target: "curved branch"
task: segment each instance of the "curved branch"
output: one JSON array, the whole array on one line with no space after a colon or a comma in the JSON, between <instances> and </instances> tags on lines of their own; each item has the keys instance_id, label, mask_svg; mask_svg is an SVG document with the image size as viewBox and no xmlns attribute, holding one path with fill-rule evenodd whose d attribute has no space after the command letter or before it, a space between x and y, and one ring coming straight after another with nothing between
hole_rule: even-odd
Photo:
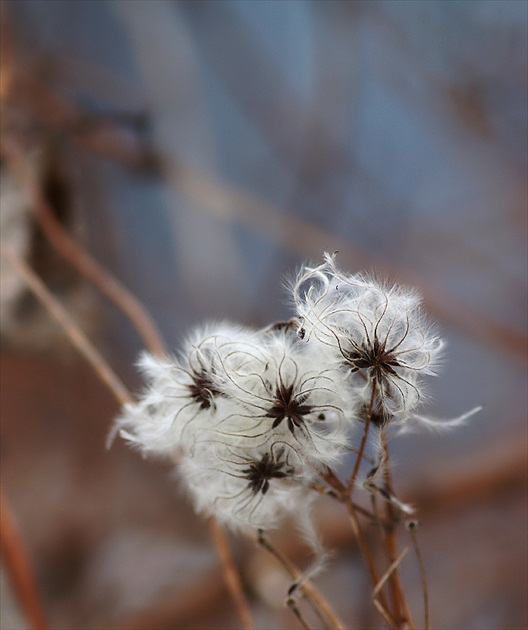
<instances>
[{"instance_id":1,"label":"curved branch","mask_svg":"<svg viewBox=\"0 0 528 630\"><path fill-rule=\"evenodd\" d=\"M152 319L138 299L123 285L103 268L92 256L78 245L75 241L62 227L53 214L50 207L33 178L24 157L14 143L4 140L2 146L2 153L17 178L23 190L27 193L36 218L45 235L56 250L62 256L105 295L114 304L126 315L151 352L158 354L164 354L164 345L161 335Z\"/></svg>"},{"instance_id":2,"label":"curved branch","mask_svg":"<svg viewBox=\"0 0 528 630\"><path fill-rule=\"evenodd\" d=\"M0 486L0 546L2 553L2 558L21 607L30 625L33 630L44 630L48 627L39 597L29 558L9 503L2 488Z\"/></svg>"},{"instance_id":3,"label":"curved branch","mask_svg":"<svg viewBox=\"0 0 528 630\"><path fill-rule=\"evenodd\" d=\"M62 328L72 343L80 353L92 366L97 374L114 394L118 401L122 404L130 403L133 399L128 390L103 357L78 326L58 300L54 298L44 284L26 263L19 258L9 244L2 243L1 255L13 268L19 275L33 294L41 301L50 315Z\"/></svg>"}]
</instances>

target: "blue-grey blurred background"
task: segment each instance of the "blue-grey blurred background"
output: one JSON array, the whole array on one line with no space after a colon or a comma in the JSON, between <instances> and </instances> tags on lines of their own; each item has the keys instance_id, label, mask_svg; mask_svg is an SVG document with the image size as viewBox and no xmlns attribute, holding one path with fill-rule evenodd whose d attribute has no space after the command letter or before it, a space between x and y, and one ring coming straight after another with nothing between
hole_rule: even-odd
<instances>
[{"instance_id":1,"label":"blue-grey blurred background","mask_svg":"<svg viewBox=\"0 0 528 630\"><path fill-rule=\"evenodd\" d=\"M367 270L419 288L448 345L441 376L430 383L431 400L423 412L439 418L456 416L479 404L485 408L463 428L449 433L405 436L393 441L396 482L404 499L422 507L422 544L430 581L433 628L515 629L527 626L526 480L527 68L528 3L520 0L324 1L19 0L1 3L6 53L22 88L6 98L24 122L24 142L44 173L49 155L68 195L70 224L89 251L145 304L172 349L198 320L229 318L259 326L291 315L285 281L304 260L319 261L324 251L339 251L338 262L349 272ZM5 353L5 485L25 531L54 628L95 628L126 627L207 628L238 627L237 617L215 590L216 560L201 526L162 464L146 462L120 445L105 454L104 438L118 409L84 366L52 341L31 345L8 331ZM368 600L369 585L337 507L329 506L322 524L337 558L320 581L352 628L384 627ZM70 305L133 390L141 385L132 365L142 346L136 332L112 306L88 292L89 306ZM239 550L260 628L297 627L281 606L285 590L271 598L262 575L269 569L250 545ZM419 575L409 560L408 579L412 607L420 619ZM16 609L2 627L15 628ZM97 141L79 143L92 133Z\"/></svg>"}]
</instances>

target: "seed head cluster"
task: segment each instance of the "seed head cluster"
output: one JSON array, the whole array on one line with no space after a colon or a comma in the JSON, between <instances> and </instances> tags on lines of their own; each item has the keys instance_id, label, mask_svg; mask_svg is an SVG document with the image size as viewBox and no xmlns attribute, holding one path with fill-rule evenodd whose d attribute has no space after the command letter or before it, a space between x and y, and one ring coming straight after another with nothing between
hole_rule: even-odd
<instances>
[{"instance_id":1,"label":"seed head cluster","mask_svg":"<svg viewBox=\"0 0 528 630\"><path fill-rule=\"evenodd\" d=\"M346 275L336 267L334 256L326 255L322 265L301 268L290 287L296 312L289 323L258 330L223 322L196 328L187 339L178 355L160 358L144 352L138 363L147 383L137 402L125 406L115 425L121 436L144 453L178 460L178 471L199 512L214 516L232 529L251 528L269 529L277 526L283 516L307 512L316 482L324 469L342 466L348 454L357 449L357 441L368 415L374 431L390 423L406 423L425 396L421 377L434 374L443 344L425 318L416 292L387 285L365 275Z\"/></svg>"}]
</instances>

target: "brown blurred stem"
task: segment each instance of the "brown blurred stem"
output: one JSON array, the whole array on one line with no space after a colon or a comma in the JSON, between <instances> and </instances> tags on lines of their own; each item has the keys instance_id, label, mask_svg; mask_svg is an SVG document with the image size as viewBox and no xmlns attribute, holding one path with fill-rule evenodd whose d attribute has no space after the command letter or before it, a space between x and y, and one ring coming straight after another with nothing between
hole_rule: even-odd
<instances>
[{"instance_id":1,"label":"brown blurred stem","mask_svg":"<svg viewBox=\"0 0 528 630\"><path fill-rule=\"evenodd\" d=\"M248 602L245 596L240 579L240 575L236 566L226 537L216 520L209 518L208 523L209 531L221 560L223 568L224 579L234 601L241 621L246 630L253 630L254 626Z\"/></svg>"},{"instance_id":2,"label":"brown blurred stem","mask_svg":"<svg viewBox=\"0 0 528 630\"><path fill-rule=\"evenodd\" d=\"M372 383L372 388L370 400L362 438L353 470L349 480L349 486L351 495L352 495L355 483L363 457L372 417L373 413L376 394L377 384L375 380Z\"/></svg>"},{"instance_id":3,"label":"brown blurred stem","mask_svg":"<svg viewBox=\"0 0 528 630\"><path fill-rule=\"evenodd\" d=\"M30 627L34 630L44 630L48 627L40 600L31 565L26 549L7 498L2 488L0 486L0 546L2 554L2 561L21 608L25 615Z\"/></svg>"},{"instance_id":4,"label":"brown blurred stem","mask_svg":"<svg viewBox=\"0 0 528 630\"><path fill-rule=\"evenodd\" d=\"M32 174L28 164L23 155L16 145L8 140L4 140L2 144L2 155L17 178L22 188L27 194L37 220L45 235L56 250L85 277L91 282L114 304L123 312L134 326L146 345L154 354L164 354L164 344L161 336L150 316L136 297L116 279L111 275L65 231L55 217L39 186Z\"/></svg>"},{"instance_id":5,"label":"brown blurred stem","mask_svg":"<svg viewBox=\"0 0 528 630\"><path fill-rule=\"evenodd\" d=\"M344 630L345 627L326 599L313 585L308 579L301 583L299 587L309 599L315 610L320 611L328 621L334 630ZM297 581L302 579L302 571L287 557L266 538L262 530L258 530L257 541L260 547L266 551L270 557L283 567L290 576L292 580ZM297 612L292 608L293 612L297 615ZM301 620L302 624L305 621ZM292 607L290 603L287 604Z\"/></svg>"},{"instance_id":6,"label":"brown blurred stem","mask_svg":"<svg viewBox=\"0 0 528 630\"><path fill-rule=\"evenodd\" d=\"M363 508L359 508L352 500L352 487L343 483L332 469L328 468L320 473L322 477L333 490L332 496L344 504L347 510L352 530L360 551L364 559L374 587L381 581L374 562L372 554L360 525L357 513L359 511L371 520L376 518L376 512L371 513ZM387 604L384 594L381 590L374 599L377 608L391 627L395 627L395 623L387 609Z\"/></svg>"},{"instance_id":7,"label":"brown blurred stem","mask_svg":"<svg viewBox=\"0 0 528 630\"><path fill-rule=\"evenodd\" d=\"M404 593L397 565L388 578L389 590L391 598L392 608L392 613L398 628L407 627L413 628L414 627ZM389 561L391 565L396 562L398 555L397 549L396 528L398 517L395 506L390 501L386 500L385 505L386 525L384 531L385 545ZM385 432L382 428L381 435L381 443L384 454L385 464L383 474L383 478L384 488L388 496L393 496L392 479L389 463L389 455L387 441Z\"/></svg>"},{"instance_id":8,"label":"brown blurred stem","mask_svg":"<svg viewBox=\"0 0 528 630\"><path fill-rule=\"evenodd\" d=\"M429 600L427 580L423 558L418 541L417 532L419 525L417 521L411 521L407 523L407 527L410 533L412 543L418 562L422 587L424 603L424 630L430 630L430 615Z\"/></svg>"},{"instance_id":9,"label":"brown blurred stem","mask_svg":"<svg viewBox=\"0 0 528 630\"><path fill-rule=\"evenodd\" d=\"M93 368L98 376L113 393L121 404L132 402L132 396L119 378L110 367L104 358L79 328L67 311L49 291L43 283L27 264L17 256L11 247L7 243L2 243L1 255L13 268L19 275L30 290L42 303L52 318L59 324L74 346Z\"/></svg>"}]
</instances>

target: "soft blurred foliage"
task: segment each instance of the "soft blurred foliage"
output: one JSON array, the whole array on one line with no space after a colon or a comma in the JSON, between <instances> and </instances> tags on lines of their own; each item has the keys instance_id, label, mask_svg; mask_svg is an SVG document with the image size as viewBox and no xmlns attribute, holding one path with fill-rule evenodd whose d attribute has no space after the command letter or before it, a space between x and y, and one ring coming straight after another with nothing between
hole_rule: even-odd
<instances>
[{"instance_id":1,"label":"soft blurred foliage","mask_svg":"<svg viewBox=\"0 0 528 630\"><path fill-rule=\"evenodd\" d=\"M22 145L57 215L82 243L145 304L172 348L197 320L230 318L259 326L290 315L284 281L302 260L319 260L323 252L339 250L338 261L349 272L366 269L419 288L449 345L441 376L430 384L429 412L436 417L455 416L481 403L485 409L459 431L401 437L393 442L396 484L403 499L417 504L435 628L521 628L527 626L526 459L526 331L527 3L522 0L443 1L306 1L20 0L2 3L3 136ZM240 624L224 591L216 558L203 528L163 464L147 462L118 443L107 453L103 445L118 405L27 296L21 296L17 314L2 328L2 470L5 487L27 542L53 628L228 628ZM130 324L43 244L36 234L31 263L67 305L133 391L141 385L132 365L142 345ZM381 627L349 528L336 504L322 507L321 528L336 557L318 582L353 629ZM282 605L287 584L250 543L232 541L248 584L259 628L297 627ZM412 609L421 617L420 575L409 556L403 568ZM7 605L2 608L2 628L24 627ZM291 547L291 533L282 531L279 539Z\"/></svg>"}]
</instances>

